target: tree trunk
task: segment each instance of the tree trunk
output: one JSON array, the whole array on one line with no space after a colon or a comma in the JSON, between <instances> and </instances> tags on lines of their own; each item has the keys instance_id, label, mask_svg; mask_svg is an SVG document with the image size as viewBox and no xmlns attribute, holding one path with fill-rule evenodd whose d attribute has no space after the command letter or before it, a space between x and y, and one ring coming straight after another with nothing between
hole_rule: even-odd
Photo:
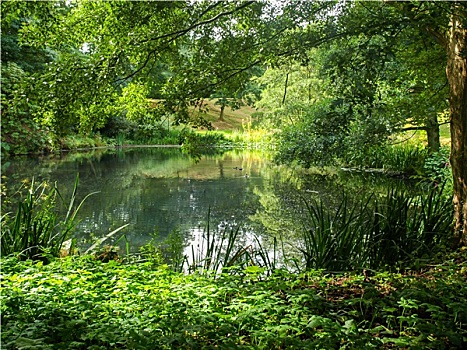
<instances>
[{"instance_id":1,"label":"tree trunk","mask_svg":"<svg viewBox=\"0 0 467 350\"><path fill-rule=\"evenodd\" d=\"M436 113L434 113L429 115L427 121L426 125L426 129L428 145L428 150L430 154L433 153L438 152L440 148L440 130L438 120Z\"/></svg>"},{"instance_id":2,"label":"tree trunk","mask_svg":"<svg viewBox=\"0 0 467 350\"><path fill-rule=\"evenodd\" d=\"M219 121L224 121L224 112L225 106L226 105L222 104L220 110L220 114Z\"/></svg>"},{"instance_id":3,"label":"tree trunk","mask_svg":"<svg viewBox=\"0 0 467 350\"><path fill-rule=\"evenodd\" d=\"M451 162L453 177L453 195L455 227L455 236L459 245L467 245L467 28L465 24L465 7L461 4L456 2L452 4L453 13L451 21L451 26L447 51L447 65L446 72L450 89L449 95L450 111L451 147Z\"/></svg>"},{"instance_id":4,"label":"tree trunk","mask_svg":"<svg viewBox=\"0 0 467 350\"><path fill-rule=\"evenodd\" d=\"M284 88L284 92L282 101L281 105L284 105L286 100L288 84L289 74L288 72L286 75L285 85Z\"/></svg>"}]
</instances>

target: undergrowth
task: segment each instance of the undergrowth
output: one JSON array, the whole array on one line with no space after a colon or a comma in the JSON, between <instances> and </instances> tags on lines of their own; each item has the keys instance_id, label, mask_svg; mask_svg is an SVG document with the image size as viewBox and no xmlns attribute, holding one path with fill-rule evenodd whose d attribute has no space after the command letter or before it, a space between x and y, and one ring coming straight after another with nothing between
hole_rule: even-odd
<instances>
[{"instance_id":1,"label":"undergrowth","mask_svg":"<svg viewBox=\"0 0 467 350\"><path fill-rule=\"evenodd\" d=\"M232 273L227 271L216 278L209 278L204 275L178 273L164 266L156 267L151 263L125 265L116 261L104 263L88 256L62 258L45 265L41 262L21 261L14 257L2 258L1 304L2 318L2 349L13 349L264 349L464 349L467 345L467 250L447 256L442 263L427 265L416 271L397 273L370 271L333 275L313 270L298 275L279 270L267 278L260 269L246 269Z\"/></svg>"}]
</instances>

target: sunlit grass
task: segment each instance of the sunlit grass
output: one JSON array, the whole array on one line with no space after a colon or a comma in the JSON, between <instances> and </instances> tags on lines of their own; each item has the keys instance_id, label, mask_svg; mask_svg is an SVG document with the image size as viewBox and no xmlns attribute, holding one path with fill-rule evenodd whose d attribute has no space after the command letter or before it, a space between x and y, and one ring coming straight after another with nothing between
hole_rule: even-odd
<instances>
[{"instance_id":1,"label":"sunlit grass","mask_svg":"<svg viewBox=\"0 0 467 350\"><path fill-rule=\"evenodd\" d=\"M426 146L427 144L427 135L425 131L421 130L415 131L407 131L399 134L394 138L394 142L407 143L418 143L422 144ZM440 127L440 141L441 145L450 145L451 143L450 128L449 124L441 124Z\"/></svg>"},{"instance_id":2,"label":"sunlit grass","mask_svg":"<svg viewBox=\"0 0 467 350\"><path fill-rule=\"evenodd\" d=\"M252 117L256 111L253 107L244 105L237 109L232 110L230 107L225 107L223 119L221 122L220 117L220 106L215 104L215 100L204 100L202 110L192 108L190 111L191 115L198 117L198 116L202 117L212 124L214 130L221 131L227 131L227 132L235 130L242 131L245 123L247 123Z\"/></svg>"},{"instance_id":3,"label":"sunlit grass","mask_svg":"<svg viewBox=\"0 0 467 350\"><path fill-rule=\"evenodd\" d=\"M450 145L451 143L450 128L449 124L445 124L440 126L440 141L442 145Z\"/></svg>"}]
</instances>

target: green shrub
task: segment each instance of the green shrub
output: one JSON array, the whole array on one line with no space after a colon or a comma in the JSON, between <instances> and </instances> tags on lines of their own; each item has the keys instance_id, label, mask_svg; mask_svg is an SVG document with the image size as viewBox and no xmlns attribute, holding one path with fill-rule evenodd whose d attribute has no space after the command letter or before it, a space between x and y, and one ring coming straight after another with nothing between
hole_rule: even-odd
<instances>
[{"instance_id":1,"label":"green shrub","mask_svg":"<svg viewBox=\"0 0 467 350\"><path fill-rule=\"evenodd\" d=\"M115 115L108 118L105 124L99 131L103 136L111 138L116 138L120 134L125 135L128 137L133 138L133 134L138 125L135 121L130 121L124 117L119 115Z\"/></svg>"},{"instance_id":2,"label":"green shrub","mask_svg":"<svg viewBox=\"0 0 467 350\"><path fill-rule=\"evenodd\" d=\"M157 231L153 234L151 240L144 245L140 247L138 255L142 258L142 261L146 261L152 263L153 266L157 267L166 264L171 267L174 271L183 271L187 260L183 253L186 246L186 239L180 230L174 230L162 241L159 240Z\"/></svg>"},{"instance_id":3,"label":"green shrub","mask_svg":"<svg viewBox=\"0 0 467 350\"><path fill-rule=\"evenodd\" d=\"M18 154L41 153L49 150L53 148L52 139L48 129L36 122L33 115L38 108L34 101L34 91L30 91L33 85L33 81L30 75L24 71L15 63L10 62L1 66L1 149L2 155L13 154Z\"/></svg>"},{"instance_id":4,"label":"green shrub","mask_svg":"<svg viewBox=\"0 0 467 350\"><path fill-rule=\"evenodd\" d=\"M452 188L452 171L449 160L450 154L450 146L444 146L437 152L431 154L426 157L424 167L424 176L430 181L438 184L442 183L446 183L449 188Z\"/></svg>"},{"instance_id":5,"label":"green shrub","mask_svg":"<svg viewBox=\"0 0 467 350\"><path fill-rule=\"evenodd\" d=\"M61 150L72 150L88 148L102 147L107 145L107 140L104 140L98 132L97 134L90 136L86 136L78 134L72 134L62 137L59 142Z\"/></svg>"},{"instance_id":6,"label":"green shrub","mask_svg":"<svg viewBox=\"0 0 467 350\"><path fill-rule=\"evenodd\" d=\"M107 120L106 124L103 128L99 130L103 136L115 139L117 145L123 145L124 143L141 144L169 144L174 145L179 144L178 138L180 131L173 129L169 129L159 121L157 119L153 120L148 119L143 123L138 123L132 120L129 120L122 116L113 116Z\"/></svg>"},{"instance_id":7,"label":"green shrub","mask_svg":"<svg viewBox=\"0 0 467 350\"><path fill-rule=\"evenodd\" d=\"M215 132L199 133L185 130L179 134L179 141L182 146L182 151L190 156L195 158L199 158L203 154L213 154L221 152L218 146L226 146L232 143L221 133Z\"/></svg>"},{"instance_id":8,"label":"green shrub","mask_svg":"<svg viewBox=\"0 0 467 350\"><path fill-rule=\"evenodd\" d=\"M333 164L338 157L343 153L343 138L330 133L328 134L319 134L316 130L314 124L304 122L300 124L287 127L278 135L277 147L277 151L275 155L275 161L279 163L289 164L295 162L307 168L313 165L326 165Z\"/></svg>"}]
</instances>

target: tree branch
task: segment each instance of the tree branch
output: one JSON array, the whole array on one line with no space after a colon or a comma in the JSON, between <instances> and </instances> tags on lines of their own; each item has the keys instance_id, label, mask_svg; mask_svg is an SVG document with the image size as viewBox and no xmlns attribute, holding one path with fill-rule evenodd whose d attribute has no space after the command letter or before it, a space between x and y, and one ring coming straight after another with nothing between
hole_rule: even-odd
<instances>
[{"instance_id":1,"label":"tree branch","mask_svg":"<svg viewBox=\"0 0 467 350\"><path fill-rule=\"evenodd\" d=\"M219 18L230 15L241 10L251 5L255 2L253 1L248 1L233 9L228 11L222 12L211 18L200 22L194 23L187 28L173 32L164 34L159 36L142 41L139 43L145 43L151 41L155 41L173 36L175 36L175 39L181 36L186 34L190 31L198 27L217 21ZM219 5L222 2L217 2L212 5L201 14L201 17L209 11Z\"/></svg>"},{"instance_id":2,"label":"tree branch","mask_svg":"<svg viewBox=\"0 0 467 350\"><path fill-rule=\"evenodd\" d=\"M399 130L400 132L411 131L418 131L422 130L423 131L427 131L428 129L428 127L424 126L412 126L414 127L409 127L403 128Z\"/></svg>"},{"instance_id":3,"label":"tree branch","mask_svg":"<svg viewBox=\"0 0 467 350\"><path fill-rule=\"evenodd\" d=\"M282 101L281 105L284 105L286 100L287 90L288 85L289 73L287 73L286 76L284 88L284 92Z\"/></svg>"},{"instance_id":4,"label":"tree branch","mask_svg":"<svg viewBox=\"0 0 467 350\"><path fill-rule=\"evenodd\" d=\"M139 44L145 43L150 41L154 41L166 38L170 38L163 47L167 48L169 44L196 28L216 21L217 20L222 17L230 15L240 10L249 6L255 2L253 1L247 1L241 5L229 11L222 12L215 16L209 19L199 22L195 23L191 25L187 28L175 32L169 33L164 34L154 38L149 39L139 42ZM122 78L115 80L115 83L121 84L122 82L127 80L133 77L143 70L147 65L152 55L156 56L156 52L159 47L158 47L148 53L144 62L135 70L131 73ZM216 3L208 7L201 15L201 17L207 12L220 4L220 2L216 2Z\"/></svg>"},{"instance_id":5,"label":"tree branch","mask_svg":"<svg viewBox=\"0 0 467 350\"><path fill-rule=\"evenodd\" d=\"M249 69L262 62L262 61L258 59L250 64L242 68L240 68L235 71L231 74L226 77L225 78L213 83L209 84L203 88L198 89L192 92L195 94L199 94L198 93L204 90L208 90L220 85L227 81L233 77Z\"/></svg>"}]
</instances>

